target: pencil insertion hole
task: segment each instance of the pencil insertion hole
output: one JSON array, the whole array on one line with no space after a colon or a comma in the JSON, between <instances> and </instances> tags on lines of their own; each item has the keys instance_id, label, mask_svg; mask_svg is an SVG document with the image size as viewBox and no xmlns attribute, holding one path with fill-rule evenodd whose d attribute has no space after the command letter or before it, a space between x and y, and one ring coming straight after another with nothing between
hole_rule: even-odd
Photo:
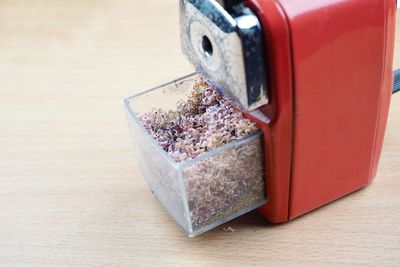
<instances>
[{"instance_id":1,"label":"pencil insertion hole","mask_svg":"<svg viewBox=\"0 0 400 267\"><path fill-rule=\"evenodd\" d=\"M211 57L213 53L213 48L212 44L210 40L207 36L204 35L202 39L202 46L204 54L208 57Z\"/></svg>"}]
</instances>

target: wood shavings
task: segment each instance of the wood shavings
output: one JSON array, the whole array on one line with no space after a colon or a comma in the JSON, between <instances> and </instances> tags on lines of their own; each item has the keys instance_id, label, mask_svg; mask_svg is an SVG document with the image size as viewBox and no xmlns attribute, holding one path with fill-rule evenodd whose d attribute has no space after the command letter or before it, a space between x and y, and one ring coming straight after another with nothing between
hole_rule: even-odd
<instances>
[{"instance_id":1,"label":"wood shavings","mask_svg":"<svg viewBox=\"0 0 400 267\"><path fill-rule=\"evenodd\" d=\"M222 96L208 83L202 79L196 82L187 98L178 102L175 110L168 110L154 109L150 112L137 115L144 127L160 146L165 151L178 163L190 163L182 169L182 173L186 196L184 198L187 203L192 231L198 231L213 224L217 224L230 217L249 209L257 207L265 202L264 161L262 141L260 136L244 143L236 144L208 157L198 159L199 156L231 142L235 140L240 140L255 133L259 130L256 124L245 118L235 107L231 99ZM176 196L179 197L179 192L175 192ZM175 199L171 195L169 199Z\"/></svg>"},{"instance_id":2,"label":"wood shavings","mask_svg":"<svg viewBox=\"0 0 400 267\"><path fill-rule=\"evenodd\" d=\"M224 227L223 226L222 231L227 232L234 232L234 229L233 228L228 226L229 227Z\"/></svg>"},{"instance_id":3,"label":"wood shavings","mask_svg":"<svg viewBox=\"0 0 400 267\"><path fill-rule=\"evenodd\" d=\"M191 93L187 99L182 100L177 103L177 110L171 111L166 111L158 109L143 114L139 114L139 118L146 129L162 148L177 162L182 162L193 159L202 154L232 141L237 140L254 133L258 131L256 124L245 118L234 106L233 101L218 94L210 84L201 79L200 81L196 82Z\"/></svg>"}]
</instances>

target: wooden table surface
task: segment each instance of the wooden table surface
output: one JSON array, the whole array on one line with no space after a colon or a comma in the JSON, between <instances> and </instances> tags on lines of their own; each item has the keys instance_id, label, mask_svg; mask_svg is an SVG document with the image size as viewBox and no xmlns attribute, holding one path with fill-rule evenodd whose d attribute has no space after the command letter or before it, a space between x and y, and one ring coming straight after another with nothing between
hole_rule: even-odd
<instances>
[{"instance_id":1,"label":"wooden table surface","mask_svg":"<svg viewBox=\"0 0 400 267\"><path fill-rule=\"evenodd\" d=\"M255 211L227 224L235 230L231 233L222 231L220 227L194 239L188 238L163 209L148 189L137 167L122 107L122 98L191 72L191 67L181 53L179 43L177 1L155 0L140 1L134 0L37 1L1 0L0 6L0 266L266 266L291 265L400 266L400 94L393 97L387 133L378 175L371 186L289 223L274 226L266 223ZM400 66L399 46L400 32L398 31L396 66Z\"/></svg>"}]
</instances>

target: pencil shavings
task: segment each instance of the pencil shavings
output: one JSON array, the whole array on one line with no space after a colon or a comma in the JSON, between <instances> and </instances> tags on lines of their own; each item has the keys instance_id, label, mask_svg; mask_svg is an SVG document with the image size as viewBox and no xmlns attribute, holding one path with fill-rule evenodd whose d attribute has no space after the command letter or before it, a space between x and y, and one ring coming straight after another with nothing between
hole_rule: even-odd
<instances>
[{"instance_id":1,"label":"pencil shavings","mask_svg":"<svg viewBox=\"0 0 400 267\"><path fill-rule=\"evenodd\" d=\"M200 155L230 142L252 134L259 130L256 124L243 117L242 113L236 109L231 99L222 96L207 82L201 79L193 85L193 89L187 98L178 102L176 111L168 110L155 109L150 112L138 115L145 128L161 147L165 151L177 162L182 162L193 159Z\"/></svg>"},{"instance_id":2,"label":"pencil shavings","mask_svg":"<svg viewBox=\"0 0 400 267\"><path fill-rule=\"evenodd\" d=\"M187 97L177 103L176 110L168 110L154 109L149 113L138 114L138 118L148 132L160 146L166 152L178 163L191 163L184 167L182 174L192 230L197 231L224 220L252 207L258 206L265 201L264 164L262 141L259 136L250 141L227 148L217 153L201 159L195 159L203 154L236 140L242 139L259 131L257 125L244 117L241 112L236 109L231 99L222 96L206 81L201 79L194 83L193 88ZM179 198L177 187L169 182L169 184L163 183L165 187L172 187L167 191L172 194L169 198L171 203L175 203L175 199ZM160 183L163 177L159 175Z\"/></svg>"}]
</instances>

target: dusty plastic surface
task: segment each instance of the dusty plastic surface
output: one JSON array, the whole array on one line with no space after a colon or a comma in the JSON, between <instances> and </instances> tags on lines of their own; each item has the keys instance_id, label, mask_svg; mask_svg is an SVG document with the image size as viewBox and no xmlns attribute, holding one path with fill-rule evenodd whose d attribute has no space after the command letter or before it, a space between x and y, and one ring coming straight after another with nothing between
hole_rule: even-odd
<instances>
[{"instance_id":1,"label":"dusty plastic surface","mask_svg":"<svg viewBox=\"0 0 400 267\"><path fill-rule=\"evenodd\" d=\"M137 114L148 112L154 108L169 109L175 109L176 103L190 91L195 81L199 76L193 74L125 99L125 108L138 162L142 173L151 190L164 207L182 228L192 237L202 233L256 208L266 203L264 173L264 156L261 132L222 146L212 151L203 154L192 160L181 163L175 162L155 141L146 131L139 120Z\"/></svg>"}]
</instances>

